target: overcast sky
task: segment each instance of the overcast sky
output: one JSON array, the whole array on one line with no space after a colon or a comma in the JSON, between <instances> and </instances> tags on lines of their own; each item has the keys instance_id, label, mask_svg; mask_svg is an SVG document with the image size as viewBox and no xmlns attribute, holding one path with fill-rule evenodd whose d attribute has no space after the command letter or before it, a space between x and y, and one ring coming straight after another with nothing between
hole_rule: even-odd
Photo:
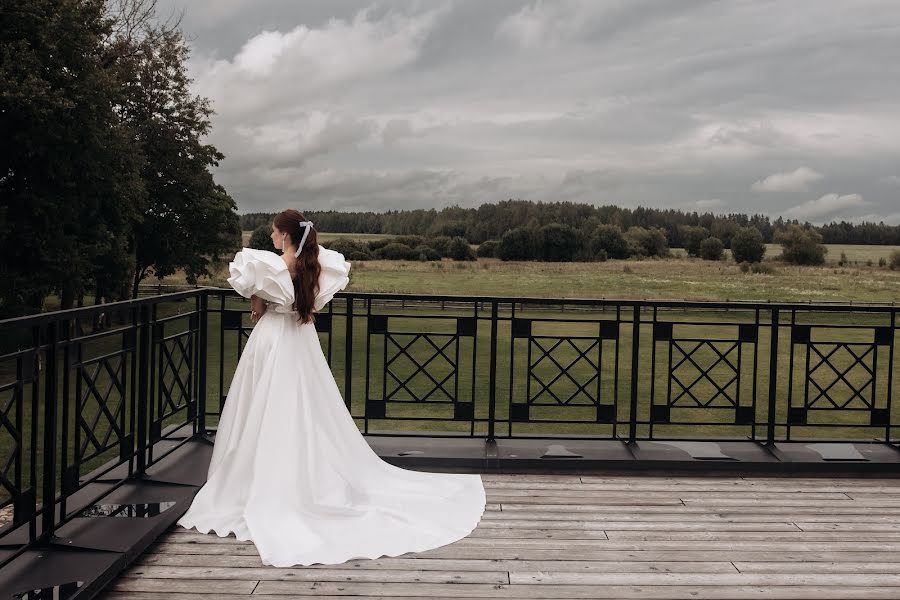
<instances>
[{"instance_id":1,"label":"overcast sky","mask_svg":"<svg viewBox=\"0 0 900 600\"><path fill-rule=\"evenodd\" d=\"M240 212L282 210L369 210L476 205L513 198L787 215L818 223L835 219L900 221L900 0L785 0L781 1L625 0L534 1L492 0L359 2L347 0L160 0L161 12L184 9L183 28L194 47L190 67L196 93L210 98L217 113L210 141L227 155L215 175L237 201Z\"/></svg>"}]
</instances>

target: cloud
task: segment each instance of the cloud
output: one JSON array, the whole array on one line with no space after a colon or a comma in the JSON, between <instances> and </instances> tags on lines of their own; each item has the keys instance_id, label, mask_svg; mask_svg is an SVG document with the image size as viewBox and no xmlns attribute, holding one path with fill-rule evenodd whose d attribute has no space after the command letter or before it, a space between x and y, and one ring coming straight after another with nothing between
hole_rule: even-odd
<instances>
[{"instance_id":1,"label":"cloud","mask_svg":"<svg viewBox=\"0 0 900 600\"><path fill-rule=\"evenodd\" d=\"M761 180L756 181L751 187L752 190L758 192L797 192L809 190L809 184L820 180L824 178L822 174L812 169L805 167L801 167L790 172L773 174Z\"/></svg>"},{"instance_id":2,"label":"cloud","mask_svg":"<svg viewBox=\"0 0 900 600\"><path fill-rule=\"evenodd\" d=\"M863 207L868 204L860 194L839 195L835 193L830 193L818 198L793 207L784 212L784 216L812 222L821 222L833 219L846 214L848 210Z\"/></svg>"},{"instance_id":3,"label":"cloud","mask_svg":"<svg viewBox=\"0 0 900 600\"><path fill-rule=\"evenodd\" d=\"M786 193L807 190L806 198L817 198L824 173L830 190L852 190L867 201L865 206L848 206L841 217L895 214L897 181L882 179L900 164L900 124L892 101L900 92L900 5L894 0L860 0L856 3L794 2L787 17L777 1L713 2L702 0L516 0L472 1L372 0L159 0L162 12L185 8L184 31L192 42L192 92L209 97L216 112L209 140L226 155L214 175L236 199L240 212L271 210L295 201L310 209L351 208L378 210L495 202L509 197L781 215Z\"/></svg>"},{"instance_id":4,"label":"cloud","mask_svg":"<svg viewBox=\"0 0 900 600\"><path fill-rule=\"evenodd\" d=\"M900 186L900 176L896 175L891 175L889 176L885 176L879 179L879 182L886 185L895 186Z\"/></svg>"},{"instance_id":5,"label":"cloud","mask_svg":"<svg viewBox=\"0 0 900 600\"><path fill-rule=\"evenodd\" d=\"M698 200L692 204L696 209L701 210L709 210L721 208L725 207L725 202L720 199L709 199L705 200Z\"/></svg>"}]
</instances>

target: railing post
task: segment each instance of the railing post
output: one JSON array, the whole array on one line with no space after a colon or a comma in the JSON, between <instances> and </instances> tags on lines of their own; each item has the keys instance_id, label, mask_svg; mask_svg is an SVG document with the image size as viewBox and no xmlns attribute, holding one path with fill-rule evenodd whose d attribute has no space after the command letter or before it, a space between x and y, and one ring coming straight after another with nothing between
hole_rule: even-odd
<instances>
[{"instance_id":1,"label":"railing post","mask_svg":"<svg viewBox=\"0 0 900 600\"><path fill-rule=\"evenodd\" d=\"M772 329L771 334L769 370L769 388L766 443L768 445L774 444L775 434L777 378L778 374L778 350L779 328L779 310L776 308L772 308L771 325Z\"/></svg>"},{"instance_id":2,"label":"railing post","mask_svg":"<svg viewBox=\"0 0 900 600\"><path fill-rule=\"evenodd\" d=\"M198 360L199 366L197 379L199 391L197 400L198 404L197 409L197 417L196 432L204 436L206 432L207 369L208 333L208 291L203 291L199 298L199 325L198 342L199 346L198 353Z\"/></svg>"},{"instance_id":3,"label":"railing post","mask_svg":"<svg viewBox=\"0 0 900 600\"><path fill-rule=\"evenodd\" d=\"M56 357L58 334L58 323L50 322L47 327L45 359L43 363L44 377L44 408L43 463L42 518L42 527L41 538L46 541L52 538L55 530L56 522L56 511L55 494L56 490L57 424L57 362ZM37 353L40 354L40 346Z\"/></svg>"},{"instance_id":4,"label":"railing post","mask_svg":"<svg viewBox=\"0 0 900 600\"><path fill-rule=\"evenodd\" d=\"M147 413L149 400L151 345L152 326L149 321L150 306L142 306L139 310L138 339L139 357L138 390L136 410L137 416L137 461L135 478L142 479L146 469L148 432Z\"/></svg>"},{"instance_id":5,"label":"railing post","mask_svg":"<svg viewBox=\"0 0 900 600\"><path fill-rule=\"evenodd\" d=\"M352 415L352 401L351 397L352 385L353 342L353 298L347 296L346 301L346 319L345 342L345 369L344 398L347 409Z\"/></svg>"},{"instance_id":6,"label":"railing post","mask_svg":"<svg viewBox=\"0 0 900 600\"><path fill-rule=\"evenodd\" d=\"M497 349L498 301L492 299L491 304L490 354L489 390L488 425L488 433L487 442L495 442L495 421L497 376Z\"/></svg>"},{"instance_id":7,"label":"railing post","mask_svg":"<svg viewBox=\"0 0 900 600\"><path fill-rule=\"evenodd\" d=\"M638 381L639 375L639 350L640 328L640 313L641 305L636 303L633 308L633 317L631 372L630 406L629 425L629 433L628 442L633 444L636 440L637 432Z\"/></svg>"}]
</instances>

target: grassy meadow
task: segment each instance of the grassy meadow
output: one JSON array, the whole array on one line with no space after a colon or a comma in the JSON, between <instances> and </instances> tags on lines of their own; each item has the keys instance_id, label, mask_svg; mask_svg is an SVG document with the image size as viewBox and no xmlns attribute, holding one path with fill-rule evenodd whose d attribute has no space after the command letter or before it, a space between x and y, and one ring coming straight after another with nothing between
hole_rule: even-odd
<instances>
[{"instance_id":1,"label":"grassy meadow","mask_svg":"<svg viewBox=\"0 0 900 600\"><path fill-rule=\"evenodd\" d=\"M888 303L900 301L900 271L877 266L879 258L887 258L899 247L830 245L826 265L815 267L789 265L777 260L781 246L768 245L763 273L745 273L730 259L714 262L686 257L682 249L673 249L674 258L577 263L507 262L485 257L474 262L434 261L356 261L352 266L350 291L579 298L725 300L824 302L867 302ZM213 277L203 279L200 284L227 287L227 261L220 265ZM322 242L337 236L370 239L386 236L379 234L335 234L321 233ZM184 276L178 274L163 279L161 283L184 284ZM842 251L850 262L842 266L836 265Z\"/></svg>"}]
</instances>

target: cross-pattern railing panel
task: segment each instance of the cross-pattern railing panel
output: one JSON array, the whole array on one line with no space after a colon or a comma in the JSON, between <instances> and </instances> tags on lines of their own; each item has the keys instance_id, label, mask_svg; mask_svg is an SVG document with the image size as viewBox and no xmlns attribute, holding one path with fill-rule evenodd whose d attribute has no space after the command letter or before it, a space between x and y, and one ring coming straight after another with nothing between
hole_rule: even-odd
<instances>
[{"instance_id":1,"label":"cross-pattern railing panel","mask_svg":"<svg viewBox=\"0 0 900 600\"><path fill-rule=\"evenodd\" d=\"M892 318L870 319L864 324L802 322L807 315L791 310L789 332L788 380L786 388L787 406L785 437L807 435L812 429L835 428L869 430L877 436L883 431L886 437L890 437L892 385L895 374L894 355L896 325Z\"/></svg>"}]
</instances>

